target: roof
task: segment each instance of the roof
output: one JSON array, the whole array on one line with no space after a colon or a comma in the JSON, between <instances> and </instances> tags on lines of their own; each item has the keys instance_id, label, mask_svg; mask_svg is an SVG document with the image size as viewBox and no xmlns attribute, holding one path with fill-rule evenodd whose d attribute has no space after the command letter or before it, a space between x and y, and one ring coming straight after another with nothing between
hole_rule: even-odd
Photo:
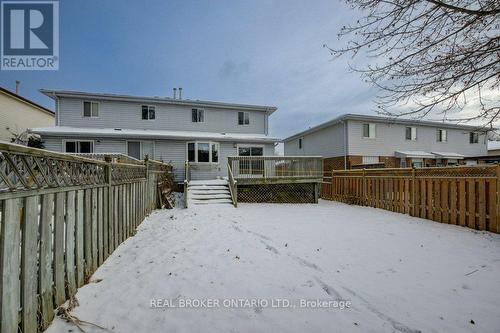
<instances>
[{"instance_id":1,"label":"roof","mask_svg":"<svg viewBox=\"0 0 500 333\"><path fill-rule=\"evenodd\" d=\"M435 156L434 154L423 151L395 151L395 155L396 157L411 158L435 158Z\"/></svg>"},{"instance_id":2,"label":"roof","mask_svg":"<svg viewBox=\"0 0 500 333\"><path fill-rule=\"evenodd\" d=\"M43 112L48 113L53 116L54 116L55 112L42 106L28 99L21 96L2 87L0 87L0 92L1 92L15 99L17 99L38 109Z\"/></svg>"},{"instance_id":3,"label":"roof","mask_svg":"<svg viewBox=\"0 0 500 333\"><path fill-rule=\"evenodd\" d=\"M463 159L465 156L461 154L453 152L432 152L432 154L437 155L435 156L439 158L450 159Z\"/></svg>"},{"instance_id":4,"label":"roof","mask_svg":"<svg viewBox=\"0 0 500 333\"><path fill-rule=\"evenodd\" d=\"M270 143L279 142L279 139L257 134L223 133L192 131L178 131L156 130L117 129L111 128L85 128L77 127L55 126L56 127L37 128L31 129L31 132L47 136L82 137L92 137L96 138L105 137L132 138L167 139L179 139L184 140L203 139L223 141L253 142Z\"/></svg>"},{"instance_id":5,"label":"roof","mask_svg":"<svg viewBox=\"0 0 500 333\"><path fill-rule=\"evenodd\" d=\"M388 117L368 115L352 114L345 114L333 119L288 137L283 140L285 142L317 131L347 120L354 120L372 122L386 123L410 125L415 125L454 129L461 129L470 131L474 131L478 130L478 126L464 125L434 121L420 120L408 119L393 117Z\"/></svg>"},{"instance_id":6,"label":"roof","mask_svg":"<svg viewBox=\"0 0 500 333\"><path fill-rule=\"evenodd\" d=\"M208 101L184 99L176 99L165 97L137 96L116 94L104 93L97 93L73 91L61 90L40 89L40 92L51 98L55 99L57 97L80 98L85 98L105 100L125 101L134 102L146 102L162 104L178 105L221 108L237 110L262 111L271 114L278 109L273 106L268 106L244 104L227 103L221 102Z\"/></svg>"}]
</instances>

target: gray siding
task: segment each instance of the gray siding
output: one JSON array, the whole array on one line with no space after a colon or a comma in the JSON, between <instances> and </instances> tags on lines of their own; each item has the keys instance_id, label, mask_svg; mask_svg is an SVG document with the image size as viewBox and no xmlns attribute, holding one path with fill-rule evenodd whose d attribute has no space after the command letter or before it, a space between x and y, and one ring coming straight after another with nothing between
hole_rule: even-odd
<instances>
[{"instance_id":1,"label":"gray siding","mask_svg":"<svg viewBox=\"0 0 500 333\"><path fill-rule=\"evenodd\" d=\"M184 180L184 165L186 158L186 145L187 141L177 140L156 140L154 143L154 159L172 164L174 171L174 179L179 182ZM227 177L227 156L237 156L237 149L233 142L220 142L220 156L218 164L200 164L191 166L191 176L193 180L214 179L217 177ZM127 153L127 140L103 139L99 139L100 143L94 140L95 153ZM63 137L45 137L44 144L46 149L59 152L63 151ZM270 156L274 155L274 144L264 144L264 154ZM90 140L87 138L71 138L71 140ZM261 144L254 144L260 147Z\"/></svg>"},{"instance_id":2,"label":"gray siding","mask_svg":"<svg viewBox=\"0 0 500 333\"><path fill-rule=\"evenodd\" d=\"M92 128L117 128L140 129L215 132L240 133L266 134L267 124L267 117L266 112L256 111L249 111L250 117L250 124L244 126L237 123L238 112L233 110L210 108L205 108L205 123L192 123L191 118L191 107L160 104L148 104L155 105L156 120L141 120L141 103L114 101L99 101L99 117L93 118L83 117L83 99L61 98L59 102L59 126L83 127Z\"/></svg>"},{"instance_id":3,"label":"gray siding","mask_svg":"<svg viewBox=\"0 0 500 333\"><path fill-rule=\"evenodd\" d=\"M436 130L440 127L421 126L417 126L417 141L410 141L405 139L405 125L376 122L376 138L362 138L362 121L348 120L348 155L375 156L394 156L394 152L404 150L415 151L438 152L453 152L469 156L487 155L487 147L485 139L485 135L480 135L478 144L469 144L469 131L457 129L447 129L447 134L448 138L447 142L437 142L436 137Z\"/></svg>"},{"instance_id":4,"label":"gray siding","mask_svg":"<svg viewBox=\"0 0 500 333\"><path fill-rule=\"evenodd\" d=\"M306 135L302 137L302 149L299 149L299 138L288 141L284 143L284 152L285 156L295 156L314 155L326 157L344 156L344 142L343 138L344 134L343 129L343 124L339 123Z\"/></svg>"}]
</instances>

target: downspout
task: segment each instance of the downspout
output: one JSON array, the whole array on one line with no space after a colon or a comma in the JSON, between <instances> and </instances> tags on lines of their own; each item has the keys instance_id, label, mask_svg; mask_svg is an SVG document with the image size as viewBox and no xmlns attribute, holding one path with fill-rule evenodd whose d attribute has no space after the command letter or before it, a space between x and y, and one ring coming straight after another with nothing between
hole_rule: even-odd
<instances>
[{"instance_id":1,"label":"downspout","mask_svg":"<svg viewBox=\"0 0 500 333\"><path fill-rule=\"evenodd\" d=\"M55 105L56 121L56 126L59 126L60 122L59 107L59 100L56 94L54 93L52 93L53 97L55 101Z\"/></svg>"},{"instance_id":2,"label":"downspout","mask_svg":"<svg viewBox=\"0 0 500 333\"><path fill-rule=\"evenodd\" d=\"M267 108L265 115L265 135L268 136L268 123L269 115L269 111Z\"/></svg>"},{"instance_id":3,"label":"downspout","mask_svg":"<svg viewBox=\"0 0 500 333\"><path fill-rule=\"evenodd\" d=\"M347 170L347 150L348 144L347 139L348 141L347 130L347 122L345 119L343 122L344 141L344 170Z\"/></svg>"}]
</instances>

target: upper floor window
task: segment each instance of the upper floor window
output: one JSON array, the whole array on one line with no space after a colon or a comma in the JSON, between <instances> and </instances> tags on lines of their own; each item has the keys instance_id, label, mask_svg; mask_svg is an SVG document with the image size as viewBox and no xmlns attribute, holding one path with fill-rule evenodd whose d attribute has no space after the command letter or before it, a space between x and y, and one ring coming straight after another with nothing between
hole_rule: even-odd
<instances>
[{"instance_id":1,"label":"upper floor window","mask_svg":"<svg viewBox=\"0 0 500 333\"><path fill-rule=\"evenodd\" d=\"M250 121L249 120L249 113L247 112L238 112L238 125L249 125Z\"/></svg>"},{"instance_id":2,"label":"upper floor window","mask_svg":"<svg viewBox=\"0 0 500 333\"><path fill-rule=\"evenodd\" d=\"M416 141L417 139L417 128L415 127L406 127L405 132L405 136L406 140Z\"/></svg>"},{"instance_id":3,"label":"upper floor window","mask_svg":"<svg viewBox=\"0 0 500 333\"><path fill-rule=\"evenodd\" d=\"M155 118L155 106L142 105L142 119L145 120L154 120Z\"/></svg>"},{"instance_id":4,"label":"upper floor window","mask_svg":"<svg viewBox=\"0 0 500 333\"><path fill-rule=\"evenodd\" d=\"M214 142L201 142L187 142L187 156L189 162L198 163L218 163L219 159L219 144Z\"/></svg>"},{"instance_id":5,"label":"upper floor window","mask_svg":"<svg viewBox=\"0 0 500 333\"><path fill-rule=\"evenodd\" d=\"M443 129L438 129L437 132L437 142L446 142L447 140L447 130Z\"/></svg>"},{"instance_id":6,"label":"upper floor window","mask_svg":"<svg viewBox=\"0 0 500 333\"><path fill-rule=\"evenodd\" d=\"M65 152L68 153L93 153L94 149L94 145L93 141L72 141L68 140L64 142L65 147Z\"/></svg>"},{"instance_id":7,"label":"upper floor window","mask_svg":"<svg viewBox=\"0 0 500 333\"><path fill-rule=\"evenodd\" d=\"M475 132L470 132L469 136L469 140L471 144L478 143L479 141L479 133Z\"/></svg>"},{"instance_id":8,"label":"upper floor window","mask_svg":"<svg viewBox=\"0 0 500 333\"><path fill-rule=\"evenodd\" d=\"M83 104L83 116L86 117L98 117L99 115L99 103L97 102L84 101Z\"/></svg>"},{"instance_id":9,"label":"upper floor window","mask_svg":"<svg viewBox=\"0 0 500 333\"><path fill-rule=\"evenodd\" d=\"M302 138L299 138L298 143L299 149L302 149L302 145L303 143Z\"/></svg>"},{"instance_id":10,"label":"upper floor window","mask_svg":"<svg viewBox=\"0 0 500 333\"><path fill-rule=\"evenodd\" d=\"M376 128L374 123L367 123L363 124L363 137L366 138L375 138L375 130Z\"/></svg>"},{"instance_id":11,"label":"upper floor window","mask_svg":"<svg viewBox=\"0 0 500 333\"><path fill-rule=\"evenodd\" d=\"M202 109L192 109L192 122L203 123L204 121L204 110Z\"/></svg>"}]
</instances>

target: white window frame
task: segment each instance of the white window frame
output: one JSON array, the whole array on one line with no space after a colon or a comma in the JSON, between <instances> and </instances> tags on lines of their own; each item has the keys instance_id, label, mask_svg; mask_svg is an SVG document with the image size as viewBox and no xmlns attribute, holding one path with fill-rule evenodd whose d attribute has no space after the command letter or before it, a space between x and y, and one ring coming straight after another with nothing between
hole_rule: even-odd
<instances>
[{"instance_id":1,"label":"white window frame","mask_svg":"<svg viewBox=\"0 0 500 333\"><path fill-rule=\"evenodd\" d=\"M142 121L155 121L156 119L156 106L154 105L141 104L140 107L140 112L141 112L140 116ZM144 119L142 116L142 109L143 107L147 107L148 109L148 119ZM149 118L150 116L150 108L153 108L155 117L153 118Z\"/></svg>"},{"instance_id":2,"label":"white window frame","mask_svg":"<svg viewBox=\"0 0 500 333\"><path fill-rule=\"evenodd\" d=\"M437 129L437 142L444 143L446 143L448 138L448 134L446 129ZM442 139L442 133L445 133L445 140Z\"/></svg>"},{"instance_id":3,"label":"white window frame","mask_svg":"<svg viewBox=\"0 0 500 333\"><path fill-rule=\"evenodd\" d=\"M362 164L376 164L380 163L380 159L379 156L362 156Z\"/></svg>"},{"instance_id":4,"label":"white window frame","mask_svg":"<svg viewBox=\"0 0 500 333\"><path fill-rule=\"evenodd\" d=\"M405 140L408 141L417 141L417 127L411 126L406 126L405 129ZM409 127L411 129L410 138L409 140L406 136L406 131Z\"/></svg>"},{"instance_id":5,"label":"white window frame","mask_svg":"<svg viewBox=\"0 0 500 333\"><path fill-rule=\"evenodd\" d=\"M251 147L262 148L263 150L263 156L266 156L265 149L265 145L261 144L237 144L236 149L237 149L236 154L237 152L237 156L241 156L239 154L239 148L253 148Z\"/></svg>"},{"instance_id":6,"label":"white window frame","mask_svg":"<svg viewBox=\"0 0 500 333\"><path fill-rule=\"evenodd\" d=\"M81 113L83 118L99 118L100 110L100 103L99 101L91 100L83 100L81 106L82 113ZM85 103L91 103L91 112L90 116L85 116L85 109L84 107ZM97 104L97 116L93 116L92 113L92 105L93 103Z\"/></svg>"},{"instance_id":7,"label":"white window frame","mask_svg":"<svg viewBox=\"0 0 500 333\"><path fill-rule=\"evenodd\" d=\"M478 144L479 142L479 132L469 132L469 143L472 144ZM471 135L475 135L477 139L475 143L473 139L473 142L471 142Z\"/></svg>"},{"instance_id":8,"label":"white window frame","mask_svg":"<svg viewBox=\"0 0 500 333\"><path fill-rule=\"evenodd\" d=\"M140 144L140 156L143 157L139 159L142 160L143 160L144 156L143 145L144 142L148 142L152 143L153 156L148 156L149 159L154 159L155 157L154 158L156 148L155 145L155 141L153 140L136 140L130 139L132 140L126 140L126 153L128 157L128 143L131 142L139 142Z\"/></svg>"},{"instance_id":9,"label":"white window frame","mask_svg":"<svg viewBox=\"0 0 500 333\"><path fill-rule=\"evenodd\" d=\"M220 164L221 158L221 154L220 145L218 142L210 141L205 141L202 140L198 141L190 141L186 142L185 152L186 160L187 161L192 164L194 163L197 164L211 164L216 165ZM205 144L209 144L209 161L207 162L199 162L198 159L198 144L200 143ZM189 156L188 153L189 155L188 147L190 143L194 143L195 159L195 161L190 161L188 160ZM218 154L218 160L217 162L213 162L212 150L212 146L214 146L214 144L217 148Z\"/></svg>"},{"instance_id":10,"label":"white window frame","mask_svg":"<svg viewBox=\"0 0 500 333\"><path fill-rule=\"evenodd\" d=\"M376 137L376 124L374 123L362 123L362 137L365 139L375 139ZM364 129L365 125L368 125L368 136L365 136L364 133Z\"/></svg>"},{"instance_id":11,"label":"white window frame","mask_svg":"<svg viewBox=\"0 0 500 333\"><path fill-rule=\"evenodd\" d=\"M237 116L237 122L238 126L249 126L250 124L250 112L242 111L238 111ZM241 125L239 122L239 114L242 113L243 113L243 122ZM246 123L246 120L248 120L248 123Z\"/></svg>"},{"instance_id":12,"label":"white window frame","mask_svg":"<svg viewBox=\"0 0 500 333\"><path fill-rule=\"evenodd\" d=\"M194 123L205 123L205 109L193 108L192 107L190 116L191 118L191 122ZM193 121L192 114L195 109L196 111L196 120L198 121ZM203 115L203 121L200 121L200 111Z\"/></svg>"},{"instance_id":13,"label":"white window frame","mask_svg":"<svg viewBox=\"0 0 500 333\"><path fill-rule=\"evenodd\" d=\"M79 143L82 142L90 142L91 144L92 150L91 154L95 152L95 144L94 140L78 139L73 140L69 139L65 139L62 141L63 147L63 152L67 153L66 152L66 143L69 142L73 142L76 144L76 148L77 152L74 153L80 153L79 150Z\"/></svg>"}]
</instances>

